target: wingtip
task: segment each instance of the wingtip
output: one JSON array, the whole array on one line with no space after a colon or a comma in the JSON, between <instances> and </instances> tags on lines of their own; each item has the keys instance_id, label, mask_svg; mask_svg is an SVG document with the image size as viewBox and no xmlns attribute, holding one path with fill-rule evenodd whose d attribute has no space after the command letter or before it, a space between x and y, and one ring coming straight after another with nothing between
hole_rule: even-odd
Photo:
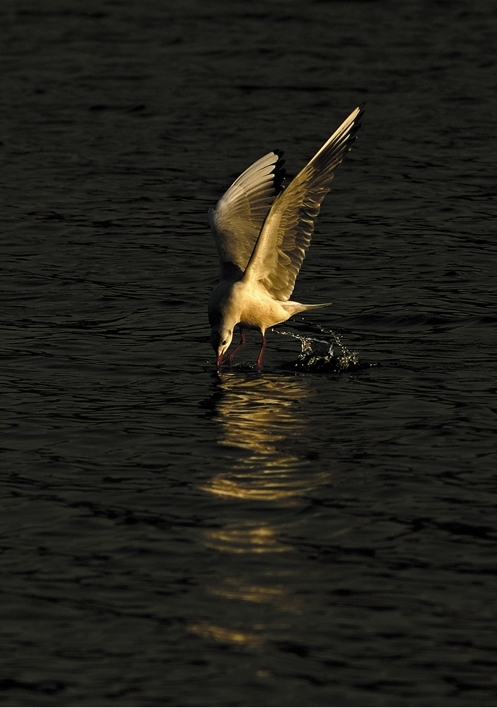
<instances>
[{"instance_id":1,"label":"wingtip","mask_svg":"<svg viewBox=\"0 0 497 708\"><path fill-rule=\"evenodd\" d=\"M352 113L348 120L349 120L353 114L354 116L350 124L349 123L348 138L349 150L350 150L357 136L358 131L361 127L361 121L364 114L366 102L362 102Z\"/></svg>"},{"instance_id":2,"label":"wingtip","mask_svg":"<svg viewBox=\"0 0 497 708\"><path fill-rule=\"evenodd\" d=\"M364 101L356 108L357 114L354 119L354 126L356 130L360 127L360 123L364 114L365 110L366 102Z\"/></svg>"},{"instance_id":3,"label":"wingtip","mask_svg":"<svg viewBox=\"0 0 497 708\"><path fill-rule=\"evenodd\" d=\"M355 110L356 111L356 115L354 118L354 123L358 123L362 118L364 114L365 110L366 102L363 102L359 104Z\"/></svg>"},{"instance_id":4,"label":"wingtip","mask_svg":"<svg viewBox=\"0 0 497 708\"><path fill-rule=\"evenodd\" d=\"M278 158L274 165L273 173L274 175L274 191L275 195L279 194L282 188L282 185L286 175L286 170L284 166L285 162L285 159L283 159L283 151L279 149L274 149L273 152Z\"/></svg>"}]
</instances>

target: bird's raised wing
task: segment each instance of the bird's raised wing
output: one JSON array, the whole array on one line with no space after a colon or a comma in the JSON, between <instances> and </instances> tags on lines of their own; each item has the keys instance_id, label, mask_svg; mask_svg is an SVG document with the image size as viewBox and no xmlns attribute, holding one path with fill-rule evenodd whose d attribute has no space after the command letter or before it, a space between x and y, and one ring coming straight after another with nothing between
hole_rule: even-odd
<instances>
[{"instance_id":1,"label":"bird's raised wing","mask_svg":"<svg viewBox=\"0 0 497 708\"><path fill-rule=\"evenodd\" d=\"M288 300L294 288L295 281L310 243L315 221L319 213L322 201L334 176L334 170L340 164L351 147L358 129L363 110L363 104L355 109L310 161L275 200L266 219L250 261L245 272L244 279L252 279L260 281L272 296L280 300Z\"/></svg>"},{"instance_id":2,"label":"bird's raised wing","mask_svg":"<svg viewBox=\"0 0 497 708\"><path fill-rule=\"evenodd\" d=\"M221 279L239 277L245 270L256 243L265 219L277 194L280 190L284 174L282 153L274 151L259 159L239 176L218 202L215 208L209 211L209 222L214 235L220 258Z\"/></svg>"}]
</instances>

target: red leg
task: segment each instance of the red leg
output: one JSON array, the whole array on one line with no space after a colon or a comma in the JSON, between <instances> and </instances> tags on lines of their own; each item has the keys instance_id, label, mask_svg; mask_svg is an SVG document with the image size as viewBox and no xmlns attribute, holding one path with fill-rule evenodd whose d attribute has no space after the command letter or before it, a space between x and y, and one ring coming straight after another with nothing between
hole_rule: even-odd
<instances>
[{"instance_id":1,"label":"red leg","mask_svg":"<svg viewBox=\"0 0 497 708\"><path fill-rule=\"evenodd\" d=\"M266 339L265 334L262 334L262 340L261 347L257 361L257 368L260 368L262 363L263 354L265 349L266 343Z\"/></svg>"},{"instance_id":2,"label":"red leg","mask_svg":"<svg viewBox=\"0 0 497 708\"><path fill-rule=\"evenodd\" d=\"M245 336L245 334L243 330L241 330L241 338L240 342L233 352L229 355L228 360L229 364L232 365L233 359L236 353L244 346L246 341Z\"/></svg>"}]
</instances>

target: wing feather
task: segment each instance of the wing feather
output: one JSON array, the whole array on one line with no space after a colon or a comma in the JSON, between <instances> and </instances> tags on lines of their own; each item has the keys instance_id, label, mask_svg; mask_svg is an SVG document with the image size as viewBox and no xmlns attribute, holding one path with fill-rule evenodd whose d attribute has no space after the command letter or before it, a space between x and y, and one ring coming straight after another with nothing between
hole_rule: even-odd
<instances>
[{"instance_id":1,"label":"wing feather","mask_svg":"<svg viewBox=\"0 0 497 708\"><path fill-rule=\"evenodd\" d=\"M244 278L259 280L272 296L279 300L288 300L294 288L295 281L311 241L315 221L319 213L323 198L329 190L335 169L342 161L351 147L356 135L363 112L363 104L354 110L310 161L274 201L266 219L249 263L246 269Z\"/></svg>"},{"instance_id":2,"label":"wing feather","mask_svg":"<svg viewBox=\"0 0 497 708\"><path fill-rule=\"evenodd\" d=\"M237 278L244 272L260 233L265 219L277 194L280 190L284 174L282 152L274 151L261 158L253 164L237 178L218 202L215 208L209 211L209 222L215 238L220 260L221 280L228 278Z\"/></svg>"}]
</instances>

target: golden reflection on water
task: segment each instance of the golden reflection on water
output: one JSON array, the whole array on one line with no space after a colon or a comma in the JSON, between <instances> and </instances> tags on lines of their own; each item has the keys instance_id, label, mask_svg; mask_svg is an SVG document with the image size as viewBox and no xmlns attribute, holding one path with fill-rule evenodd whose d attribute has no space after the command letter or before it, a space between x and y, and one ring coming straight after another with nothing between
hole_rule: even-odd
<instances>
[{"instance_id":1,"label":"golden reflection on water","mask_svg":"<svg viewBox=\"0 0 497 708\"><path fill-rule=\"evenodd\" d=\"M261 554L264 553L280 553L290 550L292 547L284 543L279 539L278 534L275 529L268 526L252 526L247 523L235 522L234 524L228 525L219 530L213 530L206 532L205 539L206 546L221 551L234 552L242 554L251 553Z\"/></svg>"},{"instance_id":2,"label":"golden reflection on water","mask_svg":"<svg viewBox=\"0 0 497 708\"><path fill-rule=\"evenodd\" d=\"M296 505L327 478L327 474L302 454L306 449L305 442L308 430L301 403L314 392L303 377L253 375L237 371L220 375L217 392L211 401L219 428L218 445L232 451L230 467L228 457L223 459L222 470L201 487L205 493L223 501L223 522L220 527L203 530L203 542L206 548L219 553L217 580L204 589L219 601L216 607L223 608L208 621L189 625L189 631L203 638L240 647L250 648L258 646L269 638L287 631L288 623L287 616L300 613L302 598L292 590L293 574L288 571L285 563L277 562L287 553L295 552L289 538L288 515L274 512Z\"/></svg>"},{"instance_id":3,"label":"golden reflection on water","mask_svg":"<svg viewBox=\"0 0 497 708\"><path fill-rule=\"evenodd\" d=\"M324 475L312 469L311 464L300 454L299 439L305 440L306 423L301 414L299 403L311 394L305 379L294 377L244 376L237 374L223 374L219 384L220 395L216 406L217 418L221 427L220 444L225 447L238 448L241 452L228 472L224 471L213 477L202 489L218 497L254 501L278 502L287 504L298 503L299 498L318 484Z\"/></svg>"},{"instance_id":4,"label":"golden reflection on water","mask_svg":"<svg viewBox=\"0 0 497 708\"><path fill-rule=\"evenodd\" d=\"M220 643L226 643L241 646L246 646L252 648L262 644L262 638L255 633L230 630L214 624L204 623L189 625L189 631L193 634L206 638L215 640Z\"/></svg>"},{"instance_id":5,"label":"golden reflection on water","mask_svg":"<svg viewBox=\"0 0 497 708\"><path fill-rule=\"evenodd\" d=\"M237 577L227 577L224 581L224 586L215 585L210 588L211 594L227 599L231 599L242 600L246 602L261 604L263 603L277 606L279 610L284 610L288 612L295 612L299 610L299 605L296 599L288 595L285 586L282 584L271 586L246 582Z\"/></svg>"}]
</instances>

